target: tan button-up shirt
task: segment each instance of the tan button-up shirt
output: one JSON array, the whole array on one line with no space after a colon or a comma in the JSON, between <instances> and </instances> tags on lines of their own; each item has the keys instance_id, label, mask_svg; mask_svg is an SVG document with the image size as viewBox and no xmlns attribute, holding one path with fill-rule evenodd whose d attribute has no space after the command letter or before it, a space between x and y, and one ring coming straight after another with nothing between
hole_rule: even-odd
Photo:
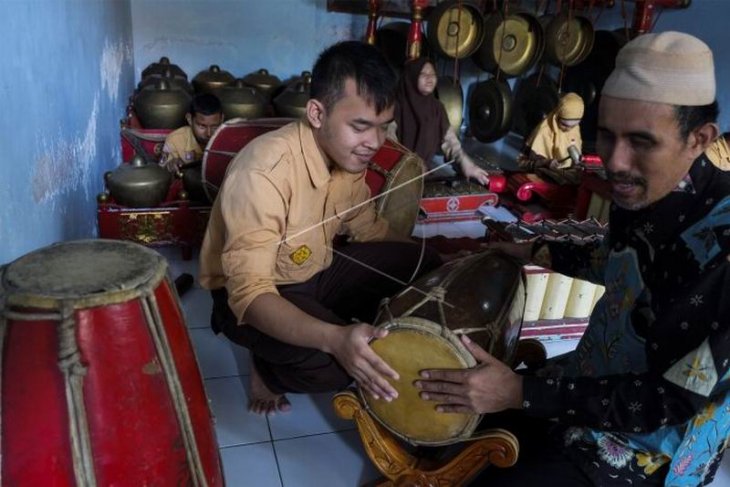
<instances>
[{"instance_id":1,"label":"tan button-up shirt","mask_svg":"<svg viewBox=\"0 0 730 487\"><path fill-rule=\"evenodd\" d=\"M370 191L365 182L365 173L351 174L336 168L331 171L316 144L312 130L306 121L298 121L258 137L242 149L230 163L223 183L212 209L200 256L200 281L202 286L211 289L227 287L230 306L240 323L247 308L256 297L265 293L277 293L276 285L304 282L331 264L333 255L331 245L336 234L346 234L356 241L382 240L388 232L388 222L377 216L373 202L364 203L370 198Z\"/></svg>"},{"instance_id":2,"label":"tan button-up shirt","mask_svg":"<svg viewBox=\"0 0 730 487\"><path fill-rule=\"evenodd\" d=\"M177 129L172 132L166 137L159 164L164 165L168 161L175 159L180 159L185 164L192 162L202 160L203 151L195 138L192 128L188 125Z\"/></svg>"}]
</instances>

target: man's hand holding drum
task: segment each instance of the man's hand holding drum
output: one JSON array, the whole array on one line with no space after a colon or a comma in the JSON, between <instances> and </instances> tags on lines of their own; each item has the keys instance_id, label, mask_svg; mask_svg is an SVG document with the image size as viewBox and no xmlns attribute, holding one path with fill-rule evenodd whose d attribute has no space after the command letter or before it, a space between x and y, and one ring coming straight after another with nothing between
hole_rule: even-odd
<instances>
[{"instance_id":1,"label":"man's hand holding drum","mask_svg":"<svg viewBox=\"0 0 730 487\"><path fill-rule=\"evenodd\" d=\"M522 377L512 371L510 367L495 358L469 339L466 335L462 335L461 340L479 363L476 367L469 369L457 369L425 370L421 372L422 380L415 381L415 386L423 391L420 395L422 399L437 402L437 411L447 413L494 413L509 409L520 409L522 402Z\"/></svg>"},{"instance_id":2,"label":"man's hand holding drum","mask_svg":"<svg viewBox=\"0 0 730 487\"><path fill-rule=\"evenodd\" d=\"M377 328L365 323L359 323L344 327L337 327L332 329L336 334L331 347L331 352L340 364L357 382L360 387L369 393L376 399L382 398L389 401L397 398L398 393L388 381L386 377L398 380L399 376L390 366L373 351L369 344L371 340L383 338L388 334L387 330Z\"/></svg>"},{"instance_id":3,"label":"man's hand holding drum","mask_svg":"<svg viewBox=\"0 0 730 487\"><path fill-rule=\"evenodd\" d=\"M398 292L406 281L441 265L437 252L394 237L386 219L379 215L365 177L368 166L385 142L386 131L394 112L396 77L383 55L374 47L358 41L345 41L326 48L315 62L304 117L253 139L231 160L213 208L200 255L200 284L210 290L214 302L211 326L251 352L249 411L264 414L287 411L292 407L285 394L344 390L354 380L370 395L391 401L398 394L388 381L399 375L370 349L369 341L383 334L367 323L375 318L381 300ZM335 237L347 239L346 245L334 244ZM351 324L351 317L358 317L358 323Z\"/></svg>"}]
</instances>

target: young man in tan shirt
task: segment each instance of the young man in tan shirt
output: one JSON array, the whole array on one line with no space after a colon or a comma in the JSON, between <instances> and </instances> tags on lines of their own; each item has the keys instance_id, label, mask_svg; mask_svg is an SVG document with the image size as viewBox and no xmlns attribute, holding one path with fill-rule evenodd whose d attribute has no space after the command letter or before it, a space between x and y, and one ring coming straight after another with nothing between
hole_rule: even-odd
<instances>
[{"instance_id":1,"label":"young man in tan shirt","mask_svg":"<svg viewBox=\"0 0 730 487\"><path fill-rule=\"evenodd\" d=\"M377 215L364 177L369 162L385 141L386 130L393 117L395 77L381 54L372 46L355 41L339 43L323 51L314 67L305 118L253 140L233 159L213 207L200 258L200 284L212 290L214 305L212 327L250 350L252 361L249 409L260 414L290 409L285 392L307 393L340 390L355 380L366 392L388 401L396 397L396 391L385 378L397 378L397 373L370 349L369 340L387 333L371 326L380 300L399 291L410 280L441 264L437 255L414 243L401 241L390 233L387 222ZM336 235L349 236L348 244L334 246Z\"/></svg>"}]
</instances>

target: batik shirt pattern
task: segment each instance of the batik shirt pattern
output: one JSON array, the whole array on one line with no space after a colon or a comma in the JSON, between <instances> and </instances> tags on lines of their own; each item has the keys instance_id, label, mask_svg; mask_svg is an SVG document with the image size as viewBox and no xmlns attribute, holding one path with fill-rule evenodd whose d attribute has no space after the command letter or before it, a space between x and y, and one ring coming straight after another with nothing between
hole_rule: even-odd
<instances>
[{"instance_id":1,"label":"batik shirt pattern","mask_svg":"<svg viewBox=\"0 0 730 487\"><path fill-rule=\"evenodd\" d=\"M559 418L568 454L576 460L597 485L631 485L664 484L670 486L702 486L713 478L730 434L730 288L730 174L718 170L704 156L696 160L687 176L673 192L647 209L632 211L612 207L608 235L603 242L583 246L552 242L548 244L554 271L606 285L606 292L593 311L588 328L560 374L524 378L525 411L530 415Z\"/></svg>"}]
</instances>

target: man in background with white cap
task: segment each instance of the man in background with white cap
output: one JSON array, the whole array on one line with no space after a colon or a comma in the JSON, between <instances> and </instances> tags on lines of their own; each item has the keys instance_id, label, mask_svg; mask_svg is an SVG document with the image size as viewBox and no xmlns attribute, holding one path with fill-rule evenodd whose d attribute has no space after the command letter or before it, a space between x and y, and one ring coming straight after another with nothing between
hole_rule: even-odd
<instances>
[{"instance_id":1,"label":"man in background with white cap","mask_svg":"<svg viewBox=\"0 0 730 487\"><path fill-rule=\"evenodd\" d=\"M701 40L682 33L645 34L628 43L618 54L615 69L604 85L599 111L597 146L614 192L608 234L602 243L583 245L546 242L504 248L515 255L560 272L606 285L606 293L597 305L576 351L534 375L520 375L464 338L464 342L481 364L466 371L426 370L417 384L424 399L434 401L443 412L501 413L487 418L493 424L517 416L514 431L520 439L520 459L511 469L488 468L475 485L495 486L568 485L704 485L712 480L730 435L730 175L714 166L703 152L718 136L715 77L712 53Z\"/></svg>"}]
</instances>

